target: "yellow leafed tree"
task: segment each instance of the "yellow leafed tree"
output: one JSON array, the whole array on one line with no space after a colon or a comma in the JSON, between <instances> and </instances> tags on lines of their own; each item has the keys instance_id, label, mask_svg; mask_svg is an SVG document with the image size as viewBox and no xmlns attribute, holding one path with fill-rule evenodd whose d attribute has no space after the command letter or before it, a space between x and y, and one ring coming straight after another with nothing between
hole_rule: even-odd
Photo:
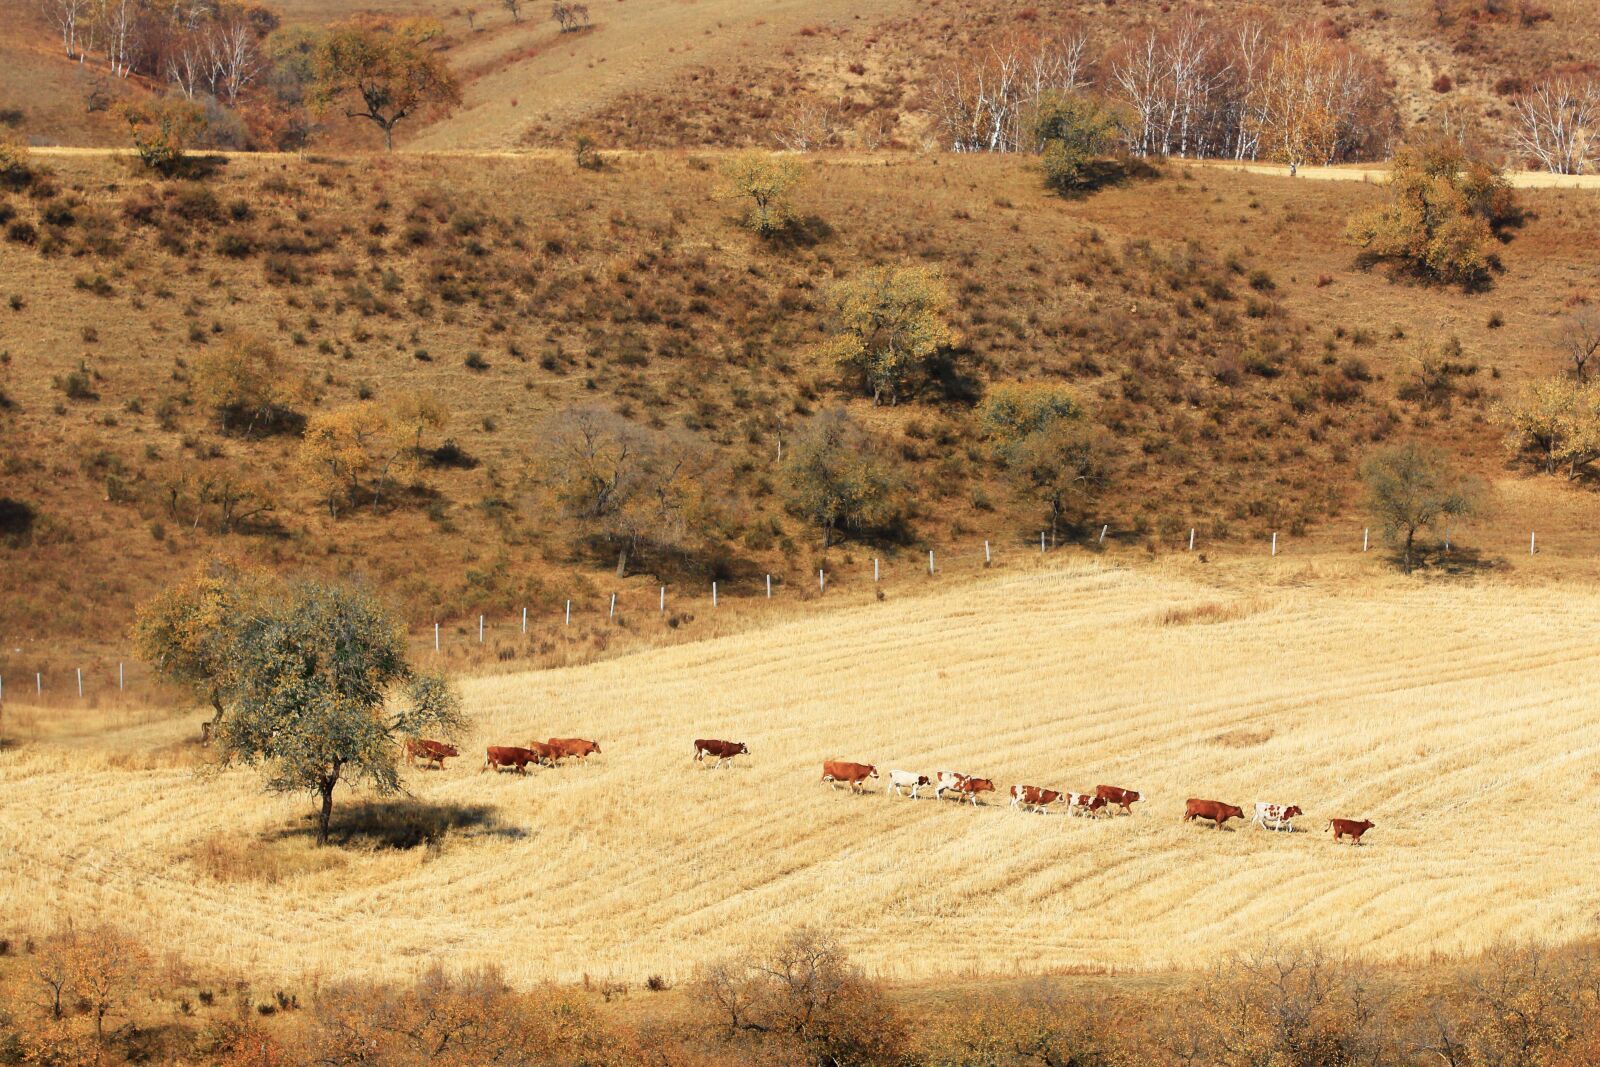
<instances>
[{"instance_id":1,"label":"yellow leafed tree","mask_svg":"<svg viewBox=\"0 0 1600 1067\"><path fill-rule=\"evenodd\" d=\"M931 266L875 267L836 284L831 291L833 335L826 349L835 361L861 375L876 405L887 398L891 404L935 354L958 343L959 335L948 321L954 302L940 274Z\"/></svg>"}]
</instances>

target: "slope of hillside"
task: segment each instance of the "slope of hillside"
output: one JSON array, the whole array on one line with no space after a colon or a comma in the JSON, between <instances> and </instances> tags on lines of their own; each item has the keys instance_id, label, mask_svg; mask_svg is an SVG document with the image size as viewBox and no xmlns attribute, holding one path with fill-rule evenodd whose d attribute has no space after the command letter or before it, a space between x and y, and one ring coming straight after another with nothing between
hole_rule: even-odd
<instances>
[{"instance_id":1,"label":"slope of hillside","mask_svg":"<svg viewBox=\"0 0 1600 1067\"><path fill-rule=\"evenodd\" d=\"M1088 567L1044 570L588 667L465 683L473 726L449 771L409 773L408 789L465 826L437 849L342 853L271 884L238 875L252 860L219 867L215 855L303 856L309 800L265 798L250 772L196 778L172 720L0 753L0 845L12 859L0 904L19 926L46 926L64 916L138 916L142 935L191 959L270 977L393 976L406 965L497 963L520 985L547 978L685 976L697 962L796 922L833 928L867 969L890 977L1201 965L1244 943L1308 938L1382 959L1479 949L1499 938L1592 935L1600 894L1589 874L1600 829L1596 671L1590 621L1600 606L1594 593L1485 584L1429 588L1299 570L1285 582L1235 569L1221 588L1168 574ZM1000 793L983 806L850 795L818 783L820 761L830 756L925 772L948 768L993 777ZM1146 792L1132 816L1094 820L1010 812L1003 795L1012 782L1084 789L1111 782ZM598 737L605 752L586 764L516 776L478 774L473 752L551 735ZM1181 823L1185 797L1297 803L1307 811L1296 834ZM691 740L709 736L746 741L752 754L721 771L691 761ZM1321 829L1331 816L1372 819L1378 826L1360 849L1334 843Z\"/></svg>"},{"instance_id":2,"label":"slope of hillside","mask_svg":"<svg viewBox=\"0 0 1600 1067\"><path fill-rule=\"evenodd\" d=\"M1485 296L1399 285L1356 269L1340 235L1347 214L1379 195L1372 187L1181 170L1069 202L1047 195L1025 160L992 158L823 157L810 162L800 204L823 223L816 242L767 249L734 226L731 205L716 198L716 160L637 154L593 175L560 158L336 160L271 157L233 159L204 185L151 182L112 158L47 157L44 185L5 201L36 242L0 241L0 382L10 405L0 415L8 597L0 607L0 674L116 665L134 604L211 552L226 548L276 568L366 575L418 625L528 608L550 620L564 600L664 582L702 593L713 576L749 593L764 572L801 587L842 559L785 509L776 446L822 408L846 404L896 458L915 502L909 539L876 541L869 554L912 556L954 542L1038 543L1038 508L1004 488L972 413L975 392L1004 381L1056 379L1078 387L1125 452L1116 480L1096 509L1126 547L1176 547L1193 526L1210 545L1305 537L1350 511L1357 460L1377 440L1436 439L1494 478L1505 473L1489 405L1509 386L1558 369L1557 319L1592 286L1595 198L1586 191L1528 192L1534 216L1504 252L1508 270ZM331 516L295 465L296 436L224 433L192 395L193 365L238 329L268 338L303 389L301 414L430 391L451 407L452 460L426 471L415 494ZM696 558L640 560L643 577L613 581L612 566L535 492L552 416L593 405L689 441L711 459L727 518ZM938 265L956 296L960 345L951 372L896 407L875 407L816 350L826 323L826 286L872 265L908 262ZM258 478L277 506L261 522L226 530L213 511L166 494L174 475ZM1474 367L1450 405L1423 409L1399 399L1426 348L1454 334ZM1580 530L1590 509L1586 489L1549 482L1527 487L1530 512ZM495 654L563 662L559 635L535 635ZM1515 514L1505 544L1528 531Z\"/></svg>"}]
</instances>

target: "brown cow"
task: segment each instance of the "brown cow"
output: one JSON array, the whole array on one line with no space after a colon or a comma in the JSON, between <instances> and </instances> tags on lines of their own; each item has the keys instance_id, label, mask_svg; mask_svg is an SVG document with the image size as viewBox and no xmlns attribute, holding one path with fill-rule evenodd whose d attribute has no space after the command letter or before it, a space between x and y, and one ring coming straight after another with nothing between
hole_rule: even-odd
<instances>
[{"instance_id":1,"label":"brown cow","mask_svg":"<svg viewBox=\"0 0 1600 1067\"><path fill-rule=\"evenodd\" d=\"M1228 819L1233 818L1244 819L1244 811L1237 806L1219 801L1191 798L1186 801L1185 822L1200 818L1212 820L1216 829L1220 830Z\"/></svg>"},{"instance_id":2,"label":"brown cow","mask_svg":"<svg viewBox=\"0 0 1600 1067\"><path fill-rule=\"evenodd\" d=\"M1131 814L1131 804L1142 800L1142 794L1136 791L1108 785L1097 785L1095 795L1107 805L1114 805L1119 807L1124 814Z\"/></svg>"},{"instance_id":3,"label":"brown cow","mask_svg":"<svg viewBox=\"0 0 1600 1067\"><path fill-rule=\"evenodd\" d=\"M879 775L875 766L841 761L828 760L824 762L821 781L828 782L836 789L840 782L849 784L853 793L861 793L866 779L877 779Z\"/></svg>"},{"instance_id":4,"label":"brown cow","mask_svg":"<svg viewBox=\"0 0 1600 1067\"><path fill-rule=\"evenodd\" d=\"M583 758L590 754L601 754L600 743L579 738L551 738L548 742L549 747L553 749L558 753L557 758Z\"/></svg>"},{"instance_id":5,"label":"brown cow","mask_svg":"<svg viewBox=\"0 0 1600 1067\"><path fill-rule=\"evenodd\" d=\"M716 766L721 766L737 755L750 753L746 743L707 739L697 739L694 743L694 759L701 762L708 755L716 758Z\"/></svg>"},{"instance_id":6,"label":"brown cow","mask_svg":"<svg viewBox=\"0 0 1600 1067\"><path fill-rule=\"evenodd\" d=\"M486 760L479 773L494 768L511 767L518 773L525 773L526 764L540 762L542 758L540 753L529 748L489 746L486 751Z\"/></svg>"},{"instance_id":7,"label":"brown cow","mask_svg":"<svg viewBox=\"0 0 1600 1067\"><path fill-rule=\"evenodd\" d=\"M404 742L403 751L409 765L414 766L417 755L424 757L425 766L436 765L438 769L443 770L445 758L458 756L459 752L455 747L441 742L418 738L409 738Z\"/></svg>"},{"instance_id":8,"label":"brown cow","mask_svg":"<svg viewBox=\"0 0 1600 1067\"><path fill-rule=\"evenodd\" d=\"M1331 827L1334 833L1334 840L1337 841L1346 836L1350 837L1353 845L1359 846L1364 833L1373 828L1375 824L1367 820L1358 821L1338 818L1333 818L1325 827L1325 831Z\"/></svg>"},{"instance_id":9,"label":"brown cow","mask_svg":"<svg viewBox=\"0 0 1600 1067\"><path fill-rule=\"evenodd\" d=\"M1035 786L1017 784L1010 789L1011 800L1010 806L1019 810L1028 809L1041 814L1046 814L1048 806L1061 800L1065 796L1062 792Z\"/></svg>"}]
</instances>

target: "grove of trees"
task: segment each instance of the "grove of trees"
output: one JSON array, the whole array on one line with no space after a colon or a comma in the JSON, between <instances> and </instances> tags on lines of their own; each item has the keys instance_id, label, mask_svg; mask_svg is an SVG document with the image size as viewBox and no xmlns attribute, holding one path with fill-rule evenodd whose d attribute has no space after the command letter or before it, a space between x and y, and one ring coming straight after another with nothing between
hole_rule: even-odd
<instances>
[{"instance_id":1,"label":"grove of trees","mask_svg":"<svg viewBox=\"0 0 1600 1067\"><path fill-rule=\"evenodd\" d=\"M944 144L955 151L1042 151L1046 145L1035 117L1049 99L1093 93L1118 115L1122 147L1137 155L1279 160L1292 166L1378 156L1388 143L1396 124L1379 63L1318 23L1285 24L1262 11L1224 18L1191 13L1154 23L1099 51L1086 28L1069 20L1048 29L1004 30L978 39L933 74L930 89L933 113Z\"/></svg>"}]
</instances>

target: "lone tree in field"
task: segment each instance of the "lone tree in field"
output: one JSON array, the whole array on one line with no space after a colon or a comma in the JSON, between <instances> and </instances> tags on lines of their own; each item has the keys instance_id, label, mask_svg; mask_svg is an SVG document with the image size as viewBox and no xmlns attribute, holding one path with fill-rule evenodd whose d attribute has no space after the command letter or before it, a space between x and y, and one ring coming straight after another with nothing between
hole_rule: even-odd
<instances>
[{"instance_id":1,"label":"lone tree in field","mask_svg":"<svg viewBox=\"0 0 1600 1067\"><path fill-rule=\"evenodd\" d=\"M929 267L881 267L868 270L835 284L829 296L832 307L831 337L826 349L838 364L860 374L876 405L886 397L893 405L916 371L923 369L936 354L955 345L960 338L948 320L954 302L940 275Z\"/></svg>"},{"instance_id":2,"label":"lone tree in field","mask_svg":"<svg viewBox=\"0 0 1600 1067\"><path fill-rule=\"evenodd\" d=\"M791 450L783 472L788 505L794 513L821 529L823 550L829 548L835 530L888 527L902 518L902 485L895 471L863 430L842 410L831 410L815 417Z\"/></svg>"},{"instance_id":3,"label":"lone tree in field","mask_svg":"<svg viewBox=\"0 0 1600 1067\"><path fill-rule=\"evenodd\" d=\"M722 199L745 201L745 210L741 220L742 225L764 238L773 236L786 230L796 219L791 194L804 176L799 162L789 156L759 152L745 152L729 160L722 169L723 182Z\"/></svg>"},{"instance_id":4,"label":"lone tree in field","mask_svg":"<svg viewBox=\"0 0 1600 1067\"><path fill-rule=\"evenodd\" d=\"M1420 530L1431 528L1443 520L1469 517L1477 512L1482 491L1474 480L1457 470L1443 452L1412 443L1382 449L1370 457L1360 469L1367 490L1369 511L1378 519L1390 540L1401 547L1403 570L1409 574L1414 569L1416 536Z\"/></svg>"},{"instance_id":5,"label":"lone tree in field","mask_svg":"<svg viewBox=\"0 0 1600 1067\"><path fill-rule=\"evenodd\" d=\"M1347 237L1363 249L1361 257L1366 262L1388 262L1399 272L1468 289L1484 288L1499 265L1495 250L1498 234L1519 216L1514 195L1500 170L1481 160L1470 158L1460 146L1440 139L1421 148L1404 148L1395 154L1388 185L1389 203L1357 214L1347 226Z\"/></svg>"},{"instance_id":6,"label":"lone tree in field","mask_svg":"<svg viewBox=\"0 0 1600 1067\"><path fill-rule=\"evenodd\" d=\"M183 169L187 150L206 128L207 123L204 110L198 103L179 96L168 97L122 105L119 112L129 128L137 155L144 166L164 177L172 177Z\"/></svg>"},{"instance_id":7,"label":"lone tree in field","mask_svg":"<svg viewBox=\"0 0 1600 1067\"><path fill-rule=\"evenodd\" d=\"M385 492L399 480L413 478L419 470L419 458L414 448L418 426L414 421L398 425L391 410L373 401L365 401L317 414L309 420L295 458L306 478L306 484L322 498L334 518L343 505L357 506L369 493L373 507L381 506Z\"/></svg>"},{"instance_id":8,"label":"lone tree in field","mask_svg":"<svg viewBox=\"0 0 1600 1067\"><path fill-rule=\"evenodd\" d=\"M398 791L400 748L405 738L425 733L450 738L464 726L458 696L441 675L418 672L407 660L404 630L367 591L308 580L270 598L246 626L237 643L237 682L231 692L230 712L215 735L223 765L258 765L268 769L268 789L281 792L311 792L321 798L316 843L327 844L335 788L341 781L386 795Z\"/></svg>"},{"instance_id":9,"label":"lone tree in field","mask_svg":"<svg viewBox=\"0 0 1600 1067\"><path fill-rule=\"evenodd\" d=\"M1080 401L1071 390L1054 385L1012 384L993 388L979 412L979 422L990 441L995 459L1003 465L1017 497L1044 507L1052 545L1056 542L1061 523L1081 521L1098 495L1111 483L1115 449L1109 432L1086 419Z\"/></svg>"},{"instance_id":10,"label":"lone tree in field","mask_svg":"<svg viewBox=\"0 0 1600 1067\"><path fill-rule=\"evenodd\" d=\"M1113 150L1117 140L1118 124L1115 116L1092 97L1081 93L1067 94L1048 91L1039 102L1033 126L1033 135L1041 153L1041 165L1046 185L1060 195L1070 195L1093 186L1095 182L1094 163Z\"/></svg>"},{"instance_id":11,"label":"lone tree in field","mask_svg":"<svg viewBox=\"0 0 1600 1067\"><path fill-rule=\"evenodd\" d=\"M461 104L459 82L432 45L443 30L435 20L420 18L395 22L353 23L334 28L324 37L313 58L311 86L307 101L317 114L341 106L346 116L371 121L383 131L386 149L392 150L394 126L418 112L446 111Z\"/></svg>"},{"instance_id":12,"label":"lone tree in field","mask_svg":"<svg viewBox=\"0 0 1600 1067\"><path fill-rule=\"evenodd\" d=\"M214 709L213 719L202 727L202 736L208 741L224 717L227 700L239 681L239 641L244 628L257 612L270 586L266 577L231 560L214 560L199 567L190 577L160 593L138 610L132 636L139 653L163 679L187 687Z\"/></svg>"}]
</instances>

